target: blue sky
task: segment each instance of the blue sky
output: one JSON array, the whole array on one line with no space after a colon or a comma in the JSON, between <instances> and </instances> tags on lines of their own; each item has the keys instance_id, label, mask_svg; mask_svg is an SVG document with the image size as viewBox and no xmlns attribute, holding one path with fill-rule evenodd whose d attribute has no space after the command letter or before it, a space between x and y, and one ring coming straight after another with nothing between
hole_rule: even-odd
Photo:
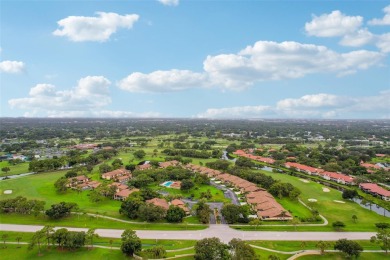
<instances>
[{"instance_id":1,"label":"blue sky","mask_svg":"<svg viewBox=\"0 0 390 260\"><path fill-rule=\"evenodd\" d=\"M39 1L1 0L0 71L1 97L0 116L57 117L182 117L205 118L367 118L390 119L390 1L186 1L182 0L114 1Z\"/></svg>"}]
</instances>

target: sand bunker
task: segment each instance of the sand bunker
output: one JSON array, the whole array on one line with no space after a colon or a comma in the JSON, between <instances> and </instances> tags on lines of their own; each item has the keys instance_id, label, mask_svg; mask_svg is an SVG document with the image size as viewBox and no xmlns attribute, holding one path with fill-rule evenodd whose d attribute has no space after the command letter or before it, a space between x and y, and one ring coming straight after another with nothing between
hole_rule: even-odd
<instances>
[{"instance_id":1,"label":"sand bunker","mask_svg":"<svg viewBox=\"0 0 390 260\"><path fill-rule=\"evenodd\" d=\"M317 202L317 199L311 198L309 198L308 201L311 202Z\"/></svg>"},{"instance_id":2,"label":"sand bunker","mask_svg":"<svg viewBox=\"0 0 390 260\"><path fill-rule=\"evenodd\" d=\"M301 181L305 183L309 183L309 181L304 179L298 179Z\"/></svg>"},{"instance_id":3,"label":"sand bunker","mask_svg":"<svg viewBox=\"0 0 390 260\"><path fill-rule=\"evenodd\" d=\"M6 190L2 193L7 194L12 194L12 190Z\"/></svg>"},{"instance_id":4,"label":"sand bunker","mask_svg":"<svg viewBox=\"0 0 390 260\"><path fill-rule=\"evenodd\" d=\"M326 188L322 188L323 190L323 192L330 192L330 189Z\"/></svg>"},{"instance_id":5,"label":"sand bunker","mask_svg":"<svg viewBox=\"0 0 390 260\"><path fill-rule=\"evenodd\" d=\"M344 201L334 200L333 199L334 202L339 203L344 203L342 204L346 203Z\"/></svg>"}]
</instances>

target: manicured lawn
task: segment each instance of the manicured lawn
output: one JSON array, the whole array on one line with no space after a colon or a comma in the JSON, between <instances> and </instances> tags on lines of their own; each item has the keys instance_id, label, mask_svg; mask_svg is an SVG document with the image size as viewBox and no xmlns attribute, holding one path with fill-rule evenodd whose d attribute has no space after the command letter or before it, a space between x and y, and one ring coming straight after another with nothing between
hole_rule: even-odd
<instances>
[{"instance_id":1,"label":"manicured lawn","mask_svg":"<svg viewBox=\"0 0 390 260\"><path fill-rule=\"evenodd\" d=\"M382 216L376 213L363 208L356 203L351 201L342 199L341 192L317 183L311 181L308 183L303 182L296 177L285 174L276 173L272 173L265 171L260 171L263 173L270 176L277 180L290 183L301 190L303 192L300 196L303 202L312 207L317 209L329 222L329 226L336 221L341 221L346 224L345 231L376 231L375 223L382 222L389 222L390 218ZM352 215L356 215L358 219L356 223L353 222ZM317 199L317 202L308 202L309 198ZM328 228L316 227L316 230L328 230ZM323 188L329 188L330 192L324 192ZM335 200L345 202L343 203L334 202ZM302 230L302 227L298 227L298 230ZM287 209L289 209L287 205Z\"/></svg>"},{"instance_id":2,"label":"manicured lawn","mask_svg":"<svg viewBox=\"0 0 390 260\"><path fill-rule=\"evenodd\" d=\"M285 254L281 254L272 252L265 250L254 248L253 248L256 254L259 258L260 259L269 259L269 256L272 255L279 257L280 260L285 260L292 256L293 255Z\"/></svg>"},{"instance_id":3,"label":"manicured lawn","mask_svg":"<svg viewBox=\"0 0 390 260\"><path fill-rule=\"evenodd\" d=\"M220 190L210 185L196 185L195 187L190 190L185 192L180 190L181 189L168 188L160 186L152 186L151 188L153 189L162 191L167 192L174 195L182 195L183 199L191 196L191 194L194 194L194 200L198 200L201 198L201 194L202 192L206 193L209 189L212 195L212 198L206 201L213 202L230 202L230 199L225 198L224 195L223 191Z\"/></svg>"},{"instance_id":4,"label":"manicured lawn","mask_svg":"<svg viewBox=\"0 0 390 260\"><path fill-rule=\"evenodd\" d=\"M82 248L75 251L61 251L53 248L48 250L45 245L42 248L42 256L38 256L38 247L31 250L27 250L27 245L22 245L21 248L17 248L17 245L7 245L7 249L0 249L1 259L5 260L26 259L54 259L58 260L79 259L85 260L96 259L105 259L109 260L114 259L127 259L120 250L115 250L96 248L92 250L88 250L87 248Z\"/></svg>"},{"instance_id":5,"label":"manicured lawn","mask_svg":"<svg viewBox=\"0 0 390 260\"><path fill-rule=\"evenodd\" d=\"M327 253L323 255L310 255L304 256L297 258L300 260L338 260L349 259L351 258L347 258L344 254L340 253ZM390 256L385 254L386 253L374 253L368 252L364 253L365 252L361 253L358 259L363 260L383 259L389 259Z\"/></svg>"},{"instance_id":6,"label":"manicured lawn","mask_svg":"<svg viewBox=\"0 0 390 260\"><path fill-rule=\"evenodd\" d=\"M35 174L30 176L14 179L5 180L0 182L0 192L4 198L13 198L19 196L23 196L29 199L46 200L46 208L50 208L50 205L64 201L67 202L74 202L78 204L79 208L87 212L105 214L110 216L119 217L119 212L118 212L121 203L107 198L101 202L95 203L91 202L88 197L89 191L84 191L78 194L76 191L69 189L65 194L58 194L53 186L56 180L64 175L67 171L58 171L56 172L51 172ZM13 190L12 194L3 196L3 190Z\"/></svg>"},{"instance_id":7,"label":"manicured lawn","mask_svg":"<svg viewBox=\"0 0 390 260\"><path fill-rule=\"evenodd\" d=\"M163 246L167 250L174 250L187 248L195 246L196 240L162 240L146 239L142 239L142 248L145 249L150 248L156 246ZM16 238L21 237L20 242L30 242L34 233L30 232L18 232L4 231L0 231L0 236L4 234L8 234L7 242L17 242ZM94 245L106 246L110 247L111 246L109 242L111 240L113 240L112 247L120 247L121 243L121 238L114 238L100 237L94 239ZM87 241L87 245L88 243L90 241ZM182 254L181 252L180 250L180 254ZM0 247L1 249L1 242Z\"/></svg>"},{"instance_id":8,"label":"manicured lawn","mask_svg":"<svg viewBox=\"0 0 390 260\"><path fill-rule=\"evenodd\" d=\"M29 164L28 162L24 162L19 164L13 165L8 163L10 162L7 161L4 161L0 162L0 169L2 169L4 167L9 167L10 169L10 171L6 173L2 171L0 171L0 177L5 176L18 174L25 173L29 172L28 167L29 169Z\"/></svg>"},{"instance_id":9,"label":"manicured lawn","mask_svg":"<svg viewBox=\"0 0 390 260\"><path fill-rule=\"evenodd\" d=\"M312 216L312 214L310 210L299 202L298 200L292 200L288 198L281 198L283 199L276 198L276 199L284 208L289 210L291 213L293 217L295 217L308 218Z\"/></svg>"},{"instance_id":10,"label":"manicured lawn","mask_svg":"<svg viewBox=\"0 0 390 260\"><path fill-rule=\"evenodd\" d=\"M89 228L123 229L146 230L198 230L207 228L207 225L194 225L180 224L158 223L148 223L144 222L136 223L125 223L102 218L98 218L86 215L76 216L73 215L59 220L52 220L43 215L36 217L28 215L6 214L0 214L0 218L2 223L13 224L23 224L30 225L34 224L39 225L45 225L50 224L54 226L74 227Z\"/></svg>"},{"instance_id":11,"label":"manicured lawn","mask_svg":"<svg viewBox=\"0 0 390 260\"><path fill-rule=\"evenodd\" d=\"M317 241L249 241L246 243L253 245L259 246L271 249L283 251L287 252L303 250L308 250L312 249L313 250L318 249L315 245L319 242ZM374 243L372 243L368 240L359 240L355 242L358 242L364 249L365 250L381 250L381 249L378 244ZM328 241L330 242L330 246L325 249L333 249L333 246L335 241Z\"/></svg>"}]
</instances>

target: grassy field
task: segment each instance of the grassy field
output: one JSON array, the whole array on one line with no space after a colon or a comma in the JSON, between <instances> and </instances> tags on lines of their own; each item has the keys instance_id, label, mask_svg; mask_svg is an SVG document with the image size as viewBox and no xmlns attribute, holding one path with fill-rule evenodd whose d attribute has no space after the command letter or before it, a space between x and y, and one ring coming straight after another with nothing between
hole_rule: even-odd
<instances>
[{"instance_id":1,"label":"grassy field","mask_svg":"<svg viewBox=\"0 0 390 260\"><path fill-rule=\"evenodd\" d=\"M201 197L201 193L204 192L206 193L208 189L212 195L212 198L207 200L207 201L212 202L230 202L230 199L225 198L224 195L223 191L220 190L210 185L196 185L196 186L187 192L184 192L179 189L168 188L160 186L155 187L157 186L150 187L153 189L166 192L173 195L180 195L184 198L190 197L192 193L193 194L195 200L199 200Z\"/></svg>"},{"instance_id":2,"label":"grassy field","mask_svg":"<svg viewBox=\"0 0 390 260\"><path fill-rule=\"evenodd\" d=\"M78 204L80 208L87 212L105 214L111 216L118 217L120 216L118 211L121 203L107 198L101 202L95 203L91 202L88 197L89 191L84 191L78 194L76 191L68 189L66 193L62 194L58 194L53 186L56 180L64 175L67 171L58 171L56 172L51 172L35 174L30 176L14 179L5 180L0 182L0 193L2 194L2 198L11 198L19 196L23 196L32 199L42 200L46 201L46 208L50 208L50 205L64 201L67 202L74 202ZM8 195L3 195L3 190L13 190L12 194Z\"/></svg>"},{"instance_id":3,"label":"grassy field","mask_svg":"<svg viewBox=\"0 0 390 260\"><path fill-rule=\"evenodd\" d=\"M52 220L43 215L37 217L29 215L7 214L0 214L0 218L2 223L14 224L39 225L43 225L50 224L54 226L74 227L89 228L103 228L122 229L151 230L198 230L207 228L207 225L188 225L185 223L180 224L160 223L149 223L145 222L133 223L125 223L103 218L97 218L92 216L84 215L78 216L74 215L57 220Z\"/></svg>"},{"instance_id":4,"label":"grassy field","mask_svg":"<svg viewBox=\"0 0 390 260\"><path fill-rule=\"evenodd\" d=\"M303 182L298 178L286 174L272 173L265 171L260 171L263 173L272 177L277 180L290 183L302 191L300 197L308 206L315 208L329 221L329 225L336 221L343 221L346 225L344 231L377 231L374 224L380 222L388 222L390 219L363 208L356 203L351 201L342 199L341 192L336 190L311 181L308 183ZM358 219L356 223L353 222L352 215L356 215ZM309 198L317 199L317 202L308 202ZM325 228L317 227L317 230L328 230ZM323 192L324 187L329 189L329 192ZM337 201L341 201L345 203L335 202Z\"/></svg>"},{"instance_id":5,"label":"grassy field","mask_svg":"<svg viewBox=\"0 0 390 260\"><path fill-rule=\"evenodd\" d=\"M196 242L195 240L166 240L142 239L142 248L145 249L150 248L156 246L163 246L167 250L173 250L182 249L194 246ZM7 242L17 242L16 238L21 237L20 242L30 242L34 233L26 232L0 231L0 237L4 234L8 234ZM121 238L114 238L100 237L94 239L94 245L105 246L111 247L109 240L113 240L112 247L120 247L121 243Z\"/></svg>"},{"instance_id":6,"label":"grassy field","mask_svg":"<svg viewBox=\"0 0 390 260\"><path fill-rule=\"evenodd\" d=\"M288 252L303 250L314 250L318 249L315 245L319 242L317 241L248 241L249 244L267 248L277 250ZM368 240L359 240L355 242L357 242L362 246L364 250L381 250L380 246L376 243L372 243ZM332 249L333 249L334 242L330 241L330 246L326 248L327 250Z\"/></svg>"},{"instance_id":7,"label":"grassy field","mask_svg":"<svg viewBox=\"0 0 390 260\"><path fill-rule=\"evenodd\" d=\"M28 171L29 165L29 163L27 162L19 163L21 164L12 165L7 161L1 161L0 164L0 169L2 169L4 167L9 167L10 169L10 171L6 173L2 171L0 171L0 177L12 175L24 173L30 172Z\"/></svg>"},{"instance_id":8,"label":"grassy field","mask_svg":"<svg viewBox=\"0 0 390 260\"><path fill-rule=\"evenodd\" d=\"M276 199L284 208L289 210L291 213L293 217L295 217L308 218L312 216L312 214L310 210L299 202L298 200L292 200L288 198L281 198L283 199L276 198Z\"/></svg>"},{"instance_id":9,"label":"grassy field","mask_svg":"<svg viewBox=\"0 0 390 260\"><path fill-rule=\"evenodd\" d=\"M338 260L351 259L345 256L347 255L340 253L327 253L323 255L310 255L304 256L297 258L300 260ZM361 253L358 259L363 260L383 259L389 259L389 255L387 255L384 253L374 253L368 252L364 253L365 252Z\"/></svg>"}]
</instances>

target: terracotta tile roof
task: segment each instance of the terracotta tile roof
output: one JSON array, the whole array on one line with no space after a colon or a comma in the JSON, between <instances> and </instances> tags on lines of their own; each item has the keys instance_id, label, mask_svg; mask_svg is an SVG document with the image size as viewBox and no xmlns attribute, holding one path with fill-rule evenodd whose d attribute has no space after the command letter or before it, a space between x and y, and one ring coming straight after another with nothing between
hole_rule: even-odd
<instances>
[{"instance_id":1,"label":"terracotta tile roof","mask_svg":"<svg viewBox=\"0 0 390 260\"><path fill-rule=\"evenodd\" d=\"M159 165L161 168L166 168L172 166L176 166L180 163L176 160L171 160L173 161L160 162Z\"/></svg>"},{"instance_id":2,"label":"terracotta tile roof","mask_svg":"<svg viewBox=\"0 0 390 260\"><path fill-rule=\"evenodd\" d=\"M170 186L170 188L175 188L180 189L181 187L181 181L177 181L173 182Z\"/></svg>"},{"instance_id":3,"label":"terracotta tile roof","mask_svg":"<svg viewBox=\"0 0 390 260\"><path fill-rule=\"evenodd\" d=\"M325 176L329 176L331 179L338 180L338 179L348 183L352 183L354 182L354 178L347 175L342 174L334 172L327 172L328 171L320 173L319 173L320 175Z\"/></svg>"},{"instance_id":4,"label":"terracotta tile roof","mask_svg":"<svg viewBox=\"0 0 390 260\"><path fill-rule=\"evenodd\" d=\"M90 181L89 183L88 181L88 186L89 186L94 189L101 185L101 183L97 181Z\"/></svg>"},{"instance_id":5,"label":"terracotta tile roof","mask_svg":"<svg viewBox=\"0 0 390 260\"><path fill-rule=\"evenodd\" d=\"M112 183L108 186L116 186L118 190L123 190L128 189L128 185L123 184L121 183L116 182Z\"/></svg>"},{"instance_id":6,"label":"terracotta tile roof","mask_svg":"<svg viewBox=\"0 0 390 260\"><path fill-rule=\"evenodd\" d=\"M79 175L81 176L78 176L71 178L72 180L75 179L78 181L87 181L90 179L84 175Z\"/></svg>"},{"instance_id":7,"label":"terracotta tile roof","mask_svg":"<svg viewBox=\"0 0 390 260\"><path fill-rule=\"evenodd\" d=\"M139 170L145 170L153 168L152 167L152 165L150 164L144 164L142 165L138 165L135 167Z\"/></svg>"},{"instance_id":8,"label":"terracotta tile roof","mask_svg":"<svg viewBox=\"0 0 390 260\"><path fill-rule=\"evenodd\" d=\"M299 170L305 171L313 173L317 173L322 172L324 171L321 169L316 168L309 166L297 163L292 162L288 162L284 165L288 168L293 167Z\"/></svg>"},{"instance_id":9,"label":"terracotta tile roof","mask_svg":"<svg viewBox=\"0 0 390 260\"><path fill-rule=\"evenodd\" d=\"M129 175L123 175L125 176L121 176L117 177L117 180L120 181L128 180L133 176Z\"/></svg>"},{"instance_id":10,"label":"terracotta tile roof","mask_svg":"<svg viewBox=\"0 0 390 260\"><path fill-rule=\"evenodd\" d=\"M126 198L131 194L134 192L138 191L140 190L135 188L133 189L125 189L120 191L115 194L116 197L119 197Z\"/></svg>"},{"instance_id":11,"label":"terracotta tile roof","mask_svg":"<svg viewBox=\"0 0 390 260\"><path fill-rule=\"evenodd\" d=\"M375 193L381 196L388 197L390 197L390 191L385 189L381 187L376 184L372 183L361 183L359 186L363 189L368 191L372 193Z\"/></svg>"},{"instance_id":12,"label":"terracotta tile roof","mask_svg":"<svg viewBox=\"0 0 390 260\"><path fill-rule=\"evenodd\" d=\"M185 204L182 200L176 199L174 200L173 199L170 203L172 204L171 205L179 207L183 209L186 213L187 215L190 211L185 205Z\"/></svg>"},{"instance_id":13,"label":"terracotta tile roof","mask_svg":"<svg viewBox=\"0 0 390 260\"><path fill-rule=\"evenodd\" d=\"M168 202L164 199L156 198L152 198L154 199L146 200L146 203L149 203L154 205L157 206L161 207L167 210L168 210L169 206Z\"/></svg>"},{"instance_id":14,"label":"terracotta tile roof","mask_svg":"<svg viewBox=\"0 0 390 260\"><path fill-rule=\"evenodd\" d=\"M248 186L243 188L245 192L254 192L262 189L260 188L253 184L254 185Z\"/></svg>"},{"instance_id":15,"label":"terracotta tile roof","mask_svg":"<svg viewBox=\"0 0 390 260\"><path fill-rule=\"evenodd\" d=\"M124 169L117 169L115 170L110 172L104 173L102 174L102 178L109 178L107 177L112 178L117 177L125 175L130 175L130 171L128 171Z\"/></svg>"},{"instance_id":16,"label":"terracotta tile roof","mask_svg":"<svg viewBox=\"0 0 390 260\"><path fill-rule=\"evenodd\" d=\"M381 168L380 166L368 163L360 163L360 166L364 167L368 169L372 168L373 169L381 169Z\"/></svg>"}]
</instances>

